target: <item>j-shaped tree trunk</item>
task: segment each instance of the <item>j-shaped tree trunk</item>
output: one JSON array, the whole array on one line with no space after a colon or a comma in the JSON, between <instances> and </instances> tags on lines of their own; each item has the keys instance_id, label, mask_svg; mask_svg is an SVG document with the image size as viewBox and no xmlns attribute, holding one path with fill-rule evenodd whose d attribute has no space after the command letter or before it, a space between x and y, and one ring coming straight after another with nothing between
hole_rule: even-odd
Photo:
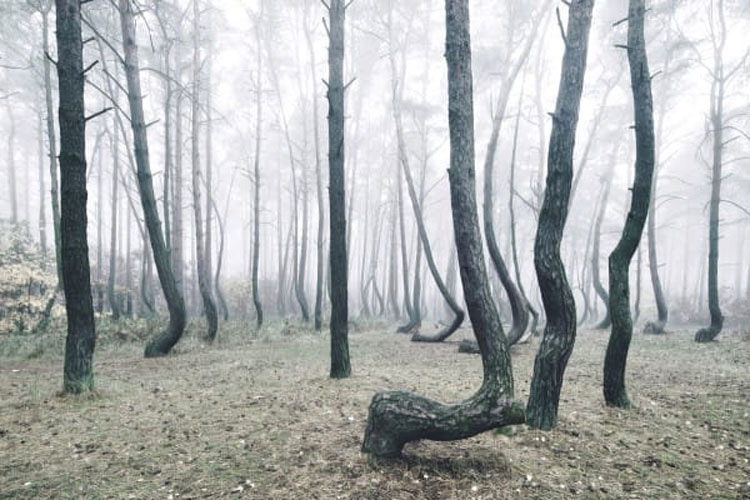
<instances>
[{"instance_id":1,"label":"j-shaped tree trunk","mask_svg":"<svg viewBox=\"0 0 750 500\"><path fill-rule=\"evenodd\" d=\"M81 32L81 5L79 0L56 0L56 31L58 54L57 66L59 95L64 96L59 105L59 122L61 137L60 161L61 185L61 216L62 272L66 298L67 332L65 350L63 392L76 394L91 391L94 385L93 356L96 341L93 304L90 281L90 269L87 236L86 150L85 146L86 126L84 99L84 87L83 46Z\"/></svg>"},{"instance_id":2,"label":"j-shaped tree trunk","mask_svg":"<svg viewBox=\"0 0 750 500\"><path fill-rule=\"evenodd\" d=\"M630 299L629 274L630 263L639 245L649 210L655 159L655 142L651 80L645 41L645 0L629 0L627 47L635 114L636 156L635 177L630 208L620 241L609 257L610 310L612 318L612 329L605 357L603 393L607 405L625 408L630 406L625 385L625 371L628 352L633 330Z\"/></svg>"},{"instance_id":3,"label":"j-shaped tree trunk","mask_svg":"<svg viewBox=\"0 0 750 500\"><path fill-rule=\"evenodd\" d=\"M725 144L724 135L724 110L725 90L727 81L737 74L738 67L725 72L723 59L727 36L724 5L723 0L718 0L718 29L712 27L711 32L714 51L714 66L712 74L713 79L711 90L710 120L713 145L711 196L709 206L708 291L708 304L711 322L709 326L696 332L695 341L701 343L711 342L718 336L723 327L724 318L720 306L718 284L718 277L720 230L720 209L723 174L723 157Z\"/></svg>"},{"instance_id":4,"label":"j-shaped tree trunk","mask_svg":"<svg viewBox=\"0 0 750 500\"><path fill-rule=\"evenodd\" d=\"M260 233L260 186L261 182L260 169L260 151L262 136L262 126L263 111L262 98L263 51L261 47L261 36L264 2L261 0L259 13L255 21L255 27L257 47L256 62L256 137L253 176L254 195L253 208L253 230L252 261L251 282L253 301L256 313L256 324L259 330L262 326L264 318L258 283L259 275Z\"/></svg>"},{"instance_id":5,"label":"j-shaped tree trunk","mask_svg":"<svg viewBox=\"0 0 750 500\"><path fill-rule=\"evenodd\" d=\"M539 314L529 301L524 288L521 276L520 264L518 256L516 229L516 221L515 204L516 190L515 185L518 141L522 108L523 91L519 98L519 105L517 115L515 120L513 142L510 166L509 197L509 208L511 236L510 240L512 249L512 255L515 273L516 282L518 286L518 291L526 309L532 317L532 323L527 334L518 338L517 343L528 341L531 335L538 335L537 328L539 320Z\"/></svg>"},{"instance_id":6,"label":"j-shaped tree trunk","mask_svg":"<svg viewBox=\"0 0 750 500\"><path fill-rule=\"evenodd\" d=\"M597 324L596 329L610 329L611 323L609 293L602 283L600 269L601 264L600 261L601 231L604 218L606 213L614 175L614 168L619 147L615 142L609 161L608 171L602 180L603 188L601 199L593 228L594 235L591 259L591 264L593 284L595 291L601 300L605 307L605 314L603 319Z\"/></svg>"},{"instance_id":7,"label":"j-shaped tree trunk","mask_svg":"<svg viewBox=\"0 0 750 500\"><path fill-rule=\"evenodd\" d=\"M398 148L399 163L404 176L416 223L419 237L422 243L427 264L436 285L445 301L453 312L454 318L452 323L433 336L423 335L417 332L412 337L412 341L425 342L442 342L451 336L460 326L463 321L465 313L450 293L441 276L434 258L424 222L421 204L416 191L409 161L402 120L401 107L404 86L403 75L399 75L396 63L394 37L391 8L389 12L389 58L391 70L392 92L392 111L396 127ZM403 59L401 67L406 67ZM421 307L417 302L413 307ZM402 50L402 57L405 58L405 52Z\"/></svg>"},{"instance_id":8,"label":"j-shaped tree trunk","mask_svg":"<svg viewBox=\"0 0 750 500\"><path fill-rule=\"evenodd\" d=\"M124 55L131 123L133 134L139 191L149 238L160 282L167 304L170 318L167 328L148 341L145 351L145 357L165 356L180 339L184 331L186 320L184 300L176 283L159 218L150 165L147 133L142 98L135 30L133 5L130 0L118 0L120 13Z\"/></svg>"},{"instance_id":9,"label":"j-shaped tree trunk","mask_svg":"<svg viewBox=\"0 0 750 500\"><path fill-rule=\"evenodd\" d=\"M448 67L449 101L449 119L451 154L449 174L454 231L463 287L469 314L482 355L483 367L483 383L476 393L462 403L447 405L404 391L377 393L370 404L362 450L377 457L395 457L400 455L406 443L422 439L446 441L464 439L494 428L524 422L523 406L513 400L513 382L510 356L499 315L490 292L482 249L483 245L479 224L475 195L473 101L468 0L446 0L446 55Z\"/></svg>"},{"instance_id":10,"label":"j-shaped tree trunk","mask_svg":"<svg viewBox=\"0 0 750 500\"><path fill-rule=\"evenodd\" d=\"M330 374L331 378L348 378L351 373L348 339L348 271L346 239L346 224L345 171L345 111L344 94L346 89L343 81L345 6L345 0L331 0L328 7L329 15L329 73L327 94L329 105L328 121L329 135L329 177L330 237L331 299L332 305L330 325L331 337L331 359Z\"/></svg>"},{"instance_id":11,"label":"j-shaped tree trunk","mask_svg":"<svg viewBox=\"0 0 750 500\"><path fill-rule=\"evenodd\" d=\"M576 333L576 306L560 254L560 246L567 217L573 172L573 153L586 65L588 43L594 0L570 0L568 10L569 16L567 26L561 76L549 147L547 181L543 204L540 212L534 251L534 261L547 319L542 342L536 357L526 414L528 424L534 429L550 429L556 426L558 407L565 369L574 345Z\"/></svg>"},{"instance_id":12,"label":"j-shaped tree trunk","mask_svg":"<svg viewBox=\"0 0 750 500\"><path fill-rule=\"evenodd\" d=\"M116 283L117 259L117 225L118 209L119 163L119 139L118 122L115 118L113 121L114 132L111 136L112 160L111 212L110 233L110 242L109 269L107 287L107 295L111 310L113 320L118 320L121 314L120 307L116 293L115 287Z\"/></svg>"},{"instance_id":13,"label":"j-shaped tree trunk","mask_svg":"<svg viewBox=\"0 0 750 500\"><path fill-rule=\"evenodd\" d=\"M192 136L191 140L192 156L192 182L195 236L197 276L198 285L207 322L206 340L211 343L215 340L218 328L218 316L211 288L210 269L208 265L206 249L207 236L204 232L203 208L201 202L201 193L200 142L200 119L201 69L200 40L200 10L198 0L193 0L193 65L192 102ZM207 193L207 199L211 196Z\"/></svg>"},{"instance_id":14,"label":"j-shaped tree trunk","mask_svg":"<svg viewBox=\"0 0 750 500\"><path fill-rule=\"evenodd\" d=\"M511 277L504 258L501 253L495 236L494 219L494 166L501 128L505 115L511 92L515 82L528 57L543 17L548 9L542 8L537 15L532 24L532 31L527 38L519 56L510 69L507 77L502 81L496 106L493 117L493 124L484 162L484 185L483 214L485 238L490 259L508 297L511 308L512 318L512 325L508 335L508 341L510 345L517 343L523 336L528 325L529 313L525 300ZM505 63L511 62L507 59Z\"/></svg>"}]
</instances>

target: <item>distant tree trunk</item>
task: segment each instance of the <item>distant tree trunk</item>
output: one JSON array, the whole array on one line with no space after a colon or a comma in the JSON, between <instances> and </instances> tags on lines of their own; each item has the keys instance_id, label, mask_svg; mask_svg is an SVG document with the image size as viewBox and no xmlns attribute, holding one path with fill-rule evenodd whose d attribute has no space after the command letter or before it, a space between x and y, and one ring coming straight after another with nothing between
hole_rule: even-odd
<instances>
[{"instance_id":1,"label":"distant tree trunk","mask_svg":"<svg viewBox=\"0 0 750 500\"><path fill-rule=\"evenodd\" d=\"M638 247L649 211L655 156L655 145L651 80L644 31L646 9L644 0L630 0L628 16L628 38L627 47L635 112L636 154L636 169L630 209L620 241L609 257L610 308L612 319L612 329L606 353L604 367L604 396L607 405L625 408L631 406L625 387L625 371L628 352L633 330L630 306L629 265Z\"/></svg>"},{"instance_id":2,"label":"distant tree trunk","mask_svg":"<svg viewBox=\"0 0 750 500\"><path fill-rule=\"evenodd\" d=\"M149 242L146 234L142 232L142 247L141 272L140 287L141 297L144 308L142 311L144 317L154 317L156 314L156 309L155 300L152 294L150 277L150 271L151 253L149 250Z\"/></svg>"},{"instance_id":3,"label":"distant tree trunk","mask_svg":"<svg viewBox=\"0 0 750 500\"><path fill-rule=\"evenodd\" d=\"M602 180L603 186L603 191L600 203L594 224L594 236L591 260L592 275L594 288L605 307L605 317L597 324L596 329L605 330L611 327L610 302L609 295L607 290L602 283L600 272L600 257L601 229L608 205L610 191L613 180L615 163L619 147L615 143L609 161L608 172Z\"/></svg>"},{"instance_id":4,"label":"distant tree trunk","mask_svg":"<svg viewBox=\"0 0 750 500\"><path fill-rule=\"evenodd\" d=\"M212 206L216 216L219 229L219 248L217 258L217 263L214 280L214 289L217 299L218 305L221 311L224 321L228 321L229 317L229 309L220 283L225 244L225 233L224 220L225 222L231 195L231 187L230 192L227 202L227 209L225 212L224 217L222 217L214 200Z\"/></svg>"},{"instance_id":5,"label":"distant tree trunk","mask_svg":"<svg viewBox=\"0 0 750 500\"><path fill-rule=\"evenodd\" d=\"M256 27L257 57L256 78L257 83L256 96L256 135L254 169L254 203L252 259L251 283L254 307L255 307L257 328L261 329L263 322L263 311L259 291L258 277L259 273L260 235L260 186L261 182L260 171L260 151L262 136L262 115L263 111L262 98L263 51L261 49L261 26L264 4L263 0L260 1L260 11L256 20Z\"/></svg>"},{"instance_id":6,"label":"distant tree trunk","mask_svg":"<svg viewBox=\"0 0 750 500\"><path fill-rule=\"evenodd\" d=\"M65 351L63 392L76 394L91 391L94 385L94 378L92 362L96 339L93 304L90 281L90 269L87 236L87 209L85 127L83 47L81 32L81 19L80 2L76 0L56 0L56 31L58 59L57 64L59 95L66 97L59 102L59 123L61 135L60 165L61 179L61 216L62 272L66 298L67 330Z\"/></svg>"},{"instance_id":7,"label":"distant tree trunk","mask_svg":"<svg viewBox=\"0 0 750 500\"><path fill-rule=\"evenodd\" d=\"M391 203L390 226L390 237L389 248L390 250L388 272L388 302L392 317L397 321L400 317L400 309L398 291L398 221L397 205L394 192L394 198ZM398 168L396 172L398 176Z\"/></svg>"},{"instance_id":8,"label":"distant tree trunk","mask_svg":"<svg viewBox=\"0 0 750 500\"><path fill-rule=\"evenodd\" d=\"M207 234L204 234L204 223L202 215L200 169L200 103L201 81L200 28L200 12L198 0L193 0L193 73L192 96L192 185L195 222L196 268L198 285L207 322L206 340L211 343L215 340L218 328L218 316L211 288L210 269L207 258ZM207 194L207 200L211 196Z\"/></svg>"},{"instance_id":9,"label":"distant tree trunk","mask_svg":"<svg viewBox=\"0 0 750 500\"><path fill-rule=\"evenodd\" d=\"M18 213L17 188L15 158L15 133L16 131L14 115L10 103L10 99L6 99L6 104L9 126L9 132L7 136L7 156L8 184L10 208L10 222L14 225L18 224Z\"/></svg>"},{"instance_id":10,"label":"distant tree trunk","mask_svg":"<svg viewBox=\"0 0 750 500\"><path fill-rule=\"evenodd\" d=\"M119 145L118 122L115 118L113 121L114 132L111 136L112 158L112 174L110 240L109 271L108 275L107 290L108 301L112 312L112 317L115 321L120 319L120 305L117 298L115 288L116 283L117 249L118 183L119 185Z\"/></svg>"},{"instance_id":11,"label":"distant tree trunk","mask_svg":"<svg viewBox=\"0 0 750 500\"><path fill-rule=\"evenodd\" d=\"M95 277L96 287L99 288L103 279L104 266L103 251L104 244L103 223L105 215L104 206L104 167L102 159L103 155L99 153L100 144L103 134L99 133L95 141L95 145L92 153L90 165L96 165L96 172L97 180L96 193L97 197L96 202L96 260ZM102 313L99 309L97 312Z\"/></svg>"},{"instance_id":12,"label":"distant tree trunk","mask_svg":"<svg viewBox=\"0 0 750 500\"><path fill-rule=\"evenodd\" d=\"M727 37L726 30L724 6L723 0L718 0L719 31L717 40L712 26L712 39L714 51L714 59L713 78L711 91L710 121L712 130L713 146L711 196L709 206L708 292L708 305L711 321L710 326L699 330L695 336L695 341L701 343L711 342L718 336L723 327L724 318L720 306L718 284L718 272L720 229L720 214L721 192L723 176L723 156L725 144L724 137L724 109L725 89L727 78L724 70L723 57Z\"/></svg>"},{"instance_id":13,"label":"distant tree trunk","mask_svg":"<svg viewBox=\"0 0 750 500\"><path fill-rule=\"evenodd\" d=\"M312 83L313 130L315 158L316 191L317 199L318 223L316 250L316 285L314 315L314 327L316 331L321 331L322 327L323 288L324 250L325 226L325 207L323 191L323 177L320 144L318 93L318 82L315 53L313 45L312 34L306 22L305 32L310 60Z\"/></svg>"},{"instance_id":14,"label":"distant tree trunk","mask_svg":"<svg viewBox=\"0 0 750 500\"><path fill-rule=\"evenodd\" d=\"M539 320L539 314L529 301L523 286L518 255L516 232L515 198L517 193L515 188L516 166L520 119L522 113L521 100L523 97L523 91L519 99L519 107L515 122L510 168L509 197L509 208L511 236L510 240L512 249L512 255L515 272L516 281L521 298L527 311L532 317L532 323L529 330L529 334L537 335L537 328ZM529 336L517 338L517 342L527 341Z\"/></svg>"},{"instance_id":15,"label":"distant tree trunk","mask_svg":"<svg viewBox=\"0 0 750 500\"><path fill-rule=\"evenodd\" d=\"M47 256L48 252L47 247L46 210L46 202L44 166L44 142L43 119L43 113L40 108L38 115L37 125L38 147L38 168L39 190L39 216L38 221L41 258L40 266L42 270L46 270L47 266Z\"/></svg>"},{"instance_id":16,"label":"distant tree trunk","mask_svg":"<svg viewBox=\"0 0 750 500\"><path fill-rule=\"evenodd\" d=\"M344 98L345 88L343 79L345 6L345 0L329 0L329 67L328 90L329 112L328 116L329 136L329 182L331 297L332 307L330 324L331 336L331 362L330 377L335 378L346 378L350 376L351 370L348 342L348 274L346 239L346 210L344 161L345 163L345 119Z\"/></svg>"},{"instance_id":17,"label":"distant tree trunk","mask_svg":"<svg viewBox=\"0 0 750 500\"><path fill-rule=\"evenodd\" d=\"M395 49L393 28L391 20L392 8L389 12L389 56L392 78L392 110L396 126L399 161L404 176L406 180L407 188L417 226L418 234L423 246L428 266L434 281L444 299L455 315L451 324L433 336L423 335L417 332L412 336L412 341L427 342L442 342L451 336L460 326L463 321L465 314L448 290L441 276L433 256L423 217L422 206L418 200L409 162L403 128L401 112L401 104L404 85L403 81L399 82L399 77L394 53ZM419 307L418 301L414 307ZM401 62L403 68L405 63Z\"/></svg>"},{"instance_id":18,"label":"distant tree trunk","mask_svg":"<svg viewBox=\"0 0 750 500\"><path fill-rule=\"evenodd\" d=\"M397 169L397 206L399 222L399 236L401 253L402 267L403 295L404 306L409 319L409 323L398 329L399 333L403 330L407 332L412 329L411 323L414 317L413 307L411 301L411 295L409 283L409 261L408 254L405 231L405 222L403 210L403 195L402 178Z\"/></svg>"},{"instance_id":19,"label":"distant tree trunk","mask_svg":"<svg viewBox=\"0 0 750 500\"><path fill-rule=\"evenodd\" d=\"M567 216L572 179L573 151L585 73L588 42L594 0L572 0L568 9L569 15L561 77L549 148L547 182L543 205L540 212L534 252L534 261L547 319L543 339L535 360L534 371L526 413L527 421L533 429L551 429L557 424L557 413L564 372L575 342L576 328L576 307L560 255L560 245Z\"/></svg>"},{"instance_id":20,"label":"distant tree trunk","mask_svg":"<svg viewBox=\"0 0 750 500\"><path fill-rule=\"evenodd\" d=\"M164 115L164 174L163 191L162 208L165 230L165 242L168 251L171 255L172 249L172 228L170 194L172 190L171 181L173 157L171 132L172 128L172 101L173 95L172 86L171 63L171 42L166 42L163 48L164 52L164 70L165 74L164 81L165 88Z\"/></svg>"},{"instance_id":21,"label":"distant tree trunk","mask_svg":"<svg viewBox=\"0 0 750 500\"><path fill-rule=\"evenodd\" d=\"M459 404L447 405L413 394L401 391L377 393L370 404L362 451L378 457L392 457L400 455L405 443L421 439L448 441L467 438L496 427L524 422L523 407L513 401L513 381L510 357L499 316L490 293L482 249L482 240L477 213L474 178L473 108L468 0L446 0L446 57L448 62L449 116L451 147L451 164L449 175L455 236L464 292L475 335L481 350L484 372L483 385L471 398Z\"/></svg>"},{"instance_id":22,"label":"distant tree trunk","mask_svg":"<svg viewBox=\"0 0 750 500\"><path fill-rule=\"evenodd\" d=\"M170 315L168 328L149 340L145 350L145 357L165 356L180 339L183 333L186 321L185 304L174 276L161 227L154 191L148 151L148 142L141 90L133 8L130 0L118 0L121 22L131 124L132 126L140 196L145 220L157 270Z\"/></svg>"},{"instance_id":23,"label":"distant tree trunk","mask_svg":"<svg viewBox=\"0 0 750 500\"><path fill-rule=\"evenodd\" d=\"M52 6L51 2L41 11L42 19L43 44L42 48L44 53L42 57L44 77L46 123L48 142L48 150L50 181L50 195L52 211L56 267L58 282L58 289L64 289L63 282L61 255L61 244L60 211L58 185L57 152L56 134L54 122L51 71L50 60L45 56L50 52L49 41L49 13Z\"/></svg>"},{"instance_id":24,"label":"distant tree trunk","mask_svg":"<svg viewBox=\"0 0 750 500\"><path fill-rule=\"evenodd\" d=\"M176 95L175 119L174 178L172 184L173 193L172 200L172 224L171 261L176 287L180 294L184 294L184 233L183 200L183 120L182 111L183 95L181 91ZM179 55L179 43L176 51Z\"/></svg>"}]
</instances>

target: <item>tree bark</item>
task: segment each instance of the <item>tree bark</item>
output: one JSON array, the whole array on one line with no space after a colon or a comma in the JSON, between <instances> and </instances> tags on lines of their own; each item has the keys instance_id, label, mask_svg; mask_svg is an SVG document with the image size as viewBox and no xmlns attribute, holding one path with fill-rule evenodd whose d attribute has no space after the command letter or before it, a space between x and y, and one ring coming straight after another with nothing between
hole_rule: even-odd
<instances>
[{"instance_id":1,"label":"tree bark","mask_svg":"<svg viewBox=\"0 0 750 500\"><path fill-rule=\"evenodd\" d=\"M655 163L655 141L651 79L645 42L645 0L630 0L628 16L628 37L627 48L635 113L636 155L636 169L630 209L620 241L609 257L610 308L612 319L612 329L605 357L603 392L607 406L627 408L630 404L625 385L626 361L633 330L630 305L629 269L632 258L638 247L649 211L653 174Z\"/></svg>"},{"instance_id":2,"label":"tree bark","mask_svg":"<svg viewBox=\"0 0 750 500\"><path fill-rule=\"evenodd\" d=\"M59 95L64 97L59 104L59 122L61 137L60 164L61 179L61 240L62 272L66 298L67 332L65 350L63 392L76 394L90 391L94 388L93 357L96 339L93 304L90 281L90 269L87 236L87 208L85 131L86 125L84 98L83 45L81 33L81 8L79 0L56 0L56 33L58 53L57 67Z\"/></svg>"},{"instance_id":3,"label":"tree bark","mask_svg":"<svg viewBox=\"0 0 750 500\"><path fill-rule=\"evenodd\" d=\"M479 225L475 195L474 168L474 144L471 59L468 0L446 0L446 55L448 66L449 100L449 118L451 153L449 174L454 231L465 297L476 338L481 349L484 372L482 387L470 398L460 404L446 405L411 393L400 391L379 393L375 395L370 405L362 450L377 457L398 457L406 443L420 439L448 441L467 438L488 430L505 425L523 423L524 417L523 407L513 401L513 383L510 357L500 318L490 293L482 249L483 244Z\"/></svg>"},{"instance_id":4,"label":"tree bark","mask_svg":"<svg viewBox=\"0 0 750 500\"><path fill-rule=\"evenodd\" d=\"M535 360L534 371L526 413L527 422L533 429L551 429L557 424L557 413L564 372L575 342L577 317L575 303L560 255L560 245L567 216L573 171L573 153L586 65L588 42L594 0L571 0L561 77L549 146L547 182L543 205L540 212L534 252L534 261L547 319L543 339Z\"/></svg>"},{"instance_id":5,"label":"tree bark","mask_svg":"<svg viewBox=\"0 0 750 500\"><path fill-rule=\"evenodd\" d=\"M38 118L38 126L37 130L38 140L38 168L39 190L39 215L38 220L41 260L40 265L42 270L46 270L47 266L47 255L48 251L47 247L46 208L46 202L44 164L44 142L43 119L43 113L39 109Z\"/></svg>"},{"instance_id":6,"label":"tree bark","mask_svg":"<svg viewBox=\"0 0 750 500\"><path fill-rule=\"evenodd\" d=\"M165 356L180 339L183 333L186 321L185 304L175 279L160 223L154 191L149 157L148 144L144 114L140 80L133 7L130 0L118 0L120 14L131 123L133 133L139 190L144 216L160 282L168 306L170 318L167 328L148 341L145 351L145 357Z\"/></svg>"},{"instance_id":7,"label":"tree bark","mask_svg":"<svg viewBox=\"0 0 750 500\"><path fill-rule=\"evenodd\" d=\"M346 89L343 81L345 6L344 0L331 0L329 4L329 72L327 97L329 102L328 124L329 128L329 180L331 297L332 306L330 327L331 335L331 361L330 374L331 378L348 378L351 373L348 340L348 272L346 238L346 223L345 176L344 168L345 158L345 111L344 94Z\"/></svg>"}]
</instances>

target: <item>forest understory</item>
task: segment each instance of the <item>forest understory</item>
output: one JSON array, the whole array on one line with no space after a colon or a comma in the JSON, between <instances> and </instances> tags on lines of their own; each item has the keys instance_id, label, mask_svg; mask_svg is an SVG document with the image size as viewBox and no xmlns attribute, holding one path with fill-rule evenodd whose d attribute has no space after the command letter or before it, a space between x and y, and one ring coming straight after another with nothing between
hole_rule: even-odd
<instances>
[{"instance_id":1,"label":"forest understory","mask_svg":"<svg viewBox=\"0 0 750 500\"><path fill-rule=\"evenodd\" d=\"M59 363L49 362L62 356L63 329L49 335L42 345L30 337L6 339L0 374L0 498L327 498L385 499L502 498L750 498L750 332L727 331L720 341L705 345L695 344L691 328L661 336L636 335L631 349L628 384L634 405L631 411L605 408L602 397L602 365L608 332L585 330L579 336L565 377L558 429L546 433L518 426L451 443L423 442L407 445L403 459L385 462L370 460L359 451L370 398L376 391L402 388L445 401L458 401L481 382L481 358L457 353L457 342L472 335L470 329L461 329L454 343L416 344L389 325L360 325L352 328L351 345L356 368L351 379L331 380L327 373L329 335L317 335L297 323L271 324L255 337L244 323L226 323L215 345L206 347L199 339L200 324L191 323L185 339L166 360L142 359L142 342L156 325L102 321L98 326L95 393L83 397L59 396ZM538 341L512 348L517 397L526 400Z\"/></svg>"}]
</instances>

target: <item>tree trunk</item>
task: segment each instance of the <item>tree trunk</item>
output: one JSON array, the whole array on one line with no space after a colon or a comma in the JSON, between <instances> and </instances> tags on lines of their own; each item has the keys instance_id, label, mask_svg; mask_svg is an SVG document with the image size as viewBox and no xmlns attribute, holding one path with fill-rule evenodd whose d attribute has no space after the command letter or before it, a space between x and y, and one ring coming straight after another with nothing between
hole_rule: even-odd
<instances>
[{"instance_id":1,"label":"tree trunk","mask_svg":"<svg viewBox=\"0 0 750 500\"><path fill-rule=\"evenodd\" d=\"M603 222L605 216L614 175L614 169L619 147L616 140L609 161L608 171L602 180L603 186L603 190L601 200L594 224L594 238L591 259L592 275L594 288L605 307L605 317L597 324L596 329L605 330L611 327L610 300L608 292L602 283L600 272L600 257L601 229Z\"/></svg>"},{"instance_id":2,"label":"tree trunk","mask_svg":"<svg viewBox=\"0 0 750 500\"><path fill-rule=\"evenodd\" d=\"M177 288L180 294L184 294L184 234L183 199L183 120L182 111L183 95L180 91L176 97L175 116L175 142L174 178L172 184L173 193L172 220L171 263ZM179 55L179 43L176 51Z\"/></svg>"},{"instance_id":3,"label":"tree trunk","mask_svg":"<svg viewBox=\"0 0 750 500\"><path fill-rule=\"evenodd\" d=\"M260 233L260 151L262 136L262 115L263 111L262 100L262 58L263 52L261 48L261 25L263 13L264 1L260 1L260 11L256 20L257 63L256 74L257 85L256 94L256 137L254 165L254 199L253 208L254 212L253 231L251 285L254 305L256 313L256 323L258 330L263 326L263 311L259 291L258 277L259 273Z\"/></svg>"},{"instance_id":4,"label":"tree trunk","mask_svg":"<svg viewBox=\"0 0 750 500\"><path fill-rule=\"evenodd\" d=\"M316 251L316 285L314 315L314 327L316 331L321 331L322 325L324 263L325 213L325 206L323 190L323 178L320 143L318 92L318 82L315 52L313 44L313 35L305 21L305 33L310 60L310 64L312 85L313 129L315 160L316 188L318 221Z\"/></svg>"},{"instance_id":5,"label":"tree trunk","mask_svg":"<svg viewBox=\"0 0 750 500\"><path fill-rule=\"evenodd\" d=\"M547 319L543 339L535 360L534 372L526 412L526 417L530 427L538 429L551 429L557 424L557 413L564 372L575 342L576 330L576 307L560 255L560 245L567 216L572 179L573 153L586 65L587 50L594 0L571 0L561 77L549 146L547 182L543 205L540 212L534 252L534 261Z\"/></svg>"},{"instance_id":6,"label":"tree trunk","mask_svg":"<svg viewBox=\"0 0 750 500\"><path fill-rule=\"evenodd\" d=\"M107 292L108 300L112 313L113 320L117 321L120 317L120 306L117 299L115 288L116 283L117 247L118 183L119 185L119 144L118 123L115 118L113 125L115 132L111 135L112 159L112 176L111 199L110 245L109 268L107 287Z\"/></svg>"},{"instance_id":7,"label":"tree trunk","mask_svg":"<svg viewBox=\"0 0 750 500\"><path fill-rule=\"evenodd\" d=\"M207 330L205 339L209 342L213 342L216 337L218 326L218 316L211 288L210 269L206 254L208 235L204 231L204 223L202 215L200 169L200 109L201 75L200 38L199 30L200 12L198 0L193 0L193 79L191 100L192 104L192 180L193 202L195 221L196 268L198 285L207 322ZM211 196L207 194L207 200Z\"/></svg>"},{"instance_id":8,"label":"tree trunk","mask_svg":"<svg viewBox=\"0 0 750 500\"><path fill-rule=\"evenodd\" d=\"M219 248L217 258L217 264L214 279L214 289L217 299L218 305L221 311L224 321L228 321L229 317L229 311L227 303L222 290L220 281L223 262L225 243L225 230L224 223L228 212L228 208L231 197L231 186L230 191L227 201L227 209L222 217L214 200L212 200L212 206L216 216L219 229Z\"/></svg>"},{"instance_id":9,"label":"tree trunk","mask_svg":"<svg viewBox=\"0 0 750 500\"><path fill-rule=\"evenodd\" d=\"M151 174L147 137L142 98L135 30L133 7L129 0L118 0L121 22L131 124L132 125L140 195L144 216L160 282L168 306L170 318L167 328L148 341L145 351L145 357L165 356L180 339L183 333L186 321L184 301L175 279L160 223Z\"/></svg>"},{"instance_id":10,"label":"tree trunk","mask_svg":"<svg viewBox=\"0 0 750 500\"><path fill-rule=\"evenodd\" d=\"M510 357L499 316L490 293L482 249L482 240L476 207L474 173L473 107L468 0L446 0L446 56L448 64L450 141L451 145L451 159L449 175L455 237L465 297L474 332L481 350L484 372L482 387L470 398L459 404L447 405L403 391L379 393L375 395L370 405L362 450L377 457L392 457L400 455L405 443L421 439L448 441L467 438L488 430L505 425L522 423L524 419L523 407L513 401L513 383Z\"/></svg>"},{"instance_id":11,"label":"tree trunk","mask_svg":"<svg viewBox=\"0 0 750 500\"><path fill-rule=\"evenodd\" d=\"M331 295L332 307L330 324L331 336L331 362L330 377L335 378L346 378L350 376L351 370L348 341L348 272L346 238L345 174L344 170L345 154L345 119L344 98L345 88L343 79L345 6L344 0L331 0L329 4L329 74L327 95L329 103L328 125L329 129L329 179Z\"/></svg>"},{"instance_id":12,"label":"tree trunk","mask_svg":"<svg viewBox=\"0 0 750 500\"><path fill-rule=\"evenodd\" d=\"M662 134L661 131L663 123L664 108L662 105L662 112L659 118L657 152L657 167L654 172L649 213L647 224L649 268L652 286L657 308L657 321L645 323L644 333L653 334L662 334L668 320L668 307L660 279L657 252L656 216L658 172L660 163L658 159L661 156L658 153L660 147Z\"/></svg>"},{"instance_id":13,"label":"tree trunk","mask_svg":"<svg viewBox=\"0 0 750 500\"><path fill-rule=\"evenodd\" d=\"M15 132L16 132L14 115L10 103L10 99L6 99L6 104L9 126L9 132L7 136L7 156L8 184L10 208L10 222L14 225L18 225L18 213L17 190L15 159Z\"/></svg>"},{"instance_id":14,"label":"tree trunk","mask_svg":"<svg viewBox=\"0 0 750 500\"><path fill-rule=\"evenodd\" d=\"M417 226L418 234L423 246L429 270L438 289L455 316L451 324L432 336L423 335L418 332L412 336L412 341L425 342L442 342L451 336L460 326L463 321L465 314L448 290L440 274L433 256L424 221L420 200L418 200L409 162L404 135L401 112L401 104L404 85L404 81L399 82L399 77L396 66L393 28L391 20L392 8L389 12L389 56L392 78L392 110L396 126L398 147L399 162L401 166L401 170L406 180L407 188ZM419 308L419 303L415 303L415 307Z\"/></svg>"},{"instance_id":15,"label":"tree trunk","mask_svg":"<svg viewBox=\"0 0 750 500\"><path fill-rule=\"evenodd\" d=\"M81 34L81 19L80 2L76 0L56 0L56 33L58 52L57 64L59 95L66 97L59 102L59 122L61 137L60 164L61 180L61 236L62 272L66 298L67 332L65 351L63 392L76 394L91 391L94 385L93 356L96 340L87 236L87 208L85 131L86 125L84 97L83 44Z\"/></svg>"},{"instance_id":16,"label":"tree trunk","mask_svg":"<svg viewBox=\"0 0 750 500\"><path fill-rule=\"evenodd\" d=\"M708 291L708 304L711 321L709 327L701 329L695 334L695 341L701 343L711 342L718 336L722 329L724 320L719 301L718 278L718 271L720 232L720 211L724 145L724 108L725 86L726 82L723 64L723 54L726 41L726 32L724 6L723 0L719 0L718 14L720 21L720 30L718 42L713 35L714 58L713 80L711 90L710 120L712 129L713 143L712 187L709 208Z\"/></svg>"},{"instance_id":17,"label":"tree trunk","mask_svg":"<svg viewBox=\"0 0 750 500\"><path fill-rule=\"evenodd\" d=\"M635 113L636 155L636 168L630 209L620 241L609 257L610 308L612 319L612 329L605 357L603 392L607 406L627 408L630 404L625 385L626 361L633 330L630 305L629 269L632 258L638 247L648 215L655 162L655 145L651 80L645 41L645 0L630 0L628 16L628 37L627 48Z\"/></svg>"},{"instance_id":18,"label":"tree trunk","mask_svg":"<svg viewBox=\"0 0 750 500\"><path fill-rule=\"evenodd\" d=\"M39 216L38 221L41 258L40 266L42 270L46 270L47 266L47 240L46 217L46 201L44 167L44 142L43 119L43 113L39 109L37 125L38 124L37 132L38 140L38 168L39 190Z\"/></svg>"}]
</instances>

